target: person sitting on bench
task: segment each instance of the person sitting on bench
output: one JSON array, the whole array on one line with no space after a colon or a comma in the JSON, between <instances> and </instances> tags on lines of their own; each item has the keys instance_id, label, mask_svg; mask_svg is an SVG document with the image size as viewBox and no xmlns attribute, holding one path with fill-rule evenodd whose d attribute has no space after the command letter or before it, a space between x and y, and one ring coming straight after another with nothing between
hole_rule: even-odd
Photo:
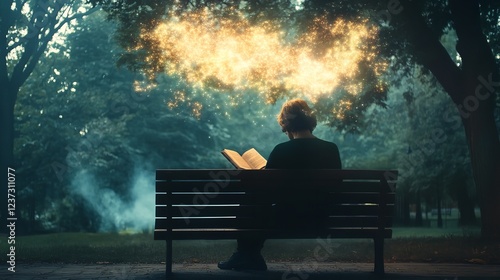
<instances>
[{"instance_id":1,"label":"person sitting on bench","mask_svg":"<svg viewBox=\"0 0 500 280\"><path fill-rule=\"evenodd\" d=\"M277 118L279 124L290 140L275 146L268 158L266 169L341 169L341 160L337 144L317 138L312 133L318 123L312 110L303 99L293 99L284 103ZM218 268L226 270L267 270L267 265L261 253L265 239L260 238L252 239L237 239L237 251L226 261L218 262ZM305 203L303 208L292 205L275 205L271 214L275 216L274 222L280 221L278 227L293 227L316 226L321 224L322 211L321 206L316 203L316 207L309 207ZM318 219L310 219L313 215Z\"/></svg>"}]
</instances>

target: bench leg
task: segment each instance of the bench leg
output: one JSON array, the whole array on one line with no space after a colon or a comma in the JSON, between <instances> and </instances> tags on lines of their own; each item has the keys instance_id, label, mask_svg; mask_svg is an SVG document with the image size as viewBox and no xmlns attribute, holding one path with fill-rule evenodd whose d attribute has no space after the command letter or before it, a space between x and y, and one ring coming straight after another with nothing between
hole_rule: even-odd
<instances>
[{"instance_id":1,"label":"bench leg","mask_svg":"<svg viewBox=\"0 0 500 280\"><path fill-rule=\"evenodd\" d=\"M374 247L375 255L374 266L374 270L375 274L380 275L384 274L384 238L374 238Z\"/></svg>"},{"instance_id":2,"label":"bench leg","mask_svg":"<svg viewBox=\"0 0 500 280\"><path fill-rule=\"evenodd\" d=\"M172 247L172 241L171 239L167 239L166 242L166 279L168 279L171 277L172 273L172 258L173 254Z\"/></svg>"}]
</instances>

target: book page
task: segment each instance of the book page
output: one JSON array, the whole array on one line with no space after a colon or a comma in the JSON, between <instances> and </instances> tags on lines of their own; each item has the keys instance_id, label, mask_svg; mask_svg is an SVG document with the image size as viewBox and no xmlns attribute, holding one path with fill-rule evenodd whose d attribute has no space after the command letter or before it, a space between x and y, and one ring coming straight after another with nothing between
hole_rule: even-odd
<instances>
[{"instance_id":1,"label":"book page","mask_svg":"<svg viewBox=\"0 0 500 280\"><path fill-rule=\"evenodd\" d=\"M262 169L266 166L267 162L267 160L259 153L253 148L251 148L242 155L242 158L254 169Z\"/></svg>"},{"instance_id":2,"label":"book page","mask_svg":"<svg viewBox=\"0 0 500 280\"><path fill-rule=\"evenodd\" d=\"M252 169L252 168L240 154L232 150L224 149L220 152L237 168L242 169Z\"/></svg>"}]
</instances>

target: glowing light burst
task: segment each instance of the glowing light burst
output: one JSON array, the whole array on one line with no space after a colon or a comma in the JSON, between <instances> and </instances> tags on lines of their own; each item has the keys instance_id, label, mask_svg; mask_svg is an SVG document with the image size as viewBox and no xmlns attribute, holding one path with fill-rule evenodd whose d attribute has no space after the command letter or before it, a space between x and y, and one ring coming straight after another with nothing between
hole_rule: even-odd
<instances>
[{"instance_id":1,"label":"glowing light burst","mask_svg":"<svg viewBox=\"0 0 500 280\"><path fill-rule=\"evenodd\" d=\"M376 60L378 52L374 45L378 32L375 27L371 27L364 21L355 23L341 19L329 24L325 18L317 18L308 32L298 35L291 39L279 26L268 21L257 24L250 23L242 14L234 12L230 18L218 18L207 9L200 12L183 14L179 16L170 15L169 19L161 23L151 32L141 34L143 41L153 42L157 51L147 57L147 62L155 61L161 65L169 75L177 75L195 87L203 89L209 88L234 92L250 89L263 93L271 103L285 93L299 93L314 101L323 94L331 94L340 85L349 93L355 95L361 93L363 86L359 78L361 62L367 63L378 76L385 70L386 64Z\"/></svg>"}]
</instances>

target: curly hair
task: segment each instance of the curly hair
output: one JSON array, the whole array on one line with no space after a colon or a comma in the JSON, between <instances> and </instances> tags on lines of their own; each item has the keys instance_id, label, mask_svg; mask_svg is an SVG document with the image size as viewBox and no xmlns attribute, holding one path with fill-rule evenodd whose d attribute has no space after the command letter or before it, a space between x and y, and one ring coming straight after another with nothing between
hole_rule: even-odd
<instances>
[{"instance_id":1,"label":"curly hair","mask_svg":"<svg viewBox=\"0 0 500 280\"><path fill-rule=\"evenodd\" d=\"M304 100L297 98L288 101L284 103L279 114L277 116L277 120L281 127L283 132L295 132L299 131L308 130L311 132L314 130L317 124L316 116L314 114L312 110Z\"/></svg>"}]
</instances>

